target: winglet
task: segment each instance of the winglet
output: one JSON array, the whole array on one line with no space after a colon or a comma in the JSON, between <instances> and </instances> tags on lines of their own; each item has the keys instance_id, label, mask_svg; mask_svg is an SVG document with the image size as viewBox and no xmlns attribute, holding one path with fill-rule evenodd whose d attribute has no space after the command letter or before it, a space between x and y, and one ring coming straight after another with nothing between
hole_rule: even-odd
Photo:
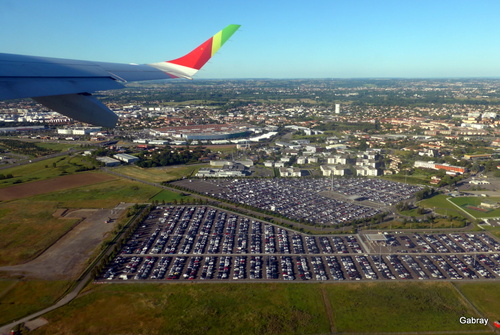
<instances>
[{"instance_id":1,"label":"winglet","mask_svg":"<svg viewBox=\"0 0 500 335\"><path fill-rule=\"evenodd\" d=\"M186 55L170 61L150 64L149 65L159 69L170 75L171 77L178 78L178 77L191 79L191 78L220 48L236 31L241 25L231 24L223 29Z\"/></svg>"}]
</instances>

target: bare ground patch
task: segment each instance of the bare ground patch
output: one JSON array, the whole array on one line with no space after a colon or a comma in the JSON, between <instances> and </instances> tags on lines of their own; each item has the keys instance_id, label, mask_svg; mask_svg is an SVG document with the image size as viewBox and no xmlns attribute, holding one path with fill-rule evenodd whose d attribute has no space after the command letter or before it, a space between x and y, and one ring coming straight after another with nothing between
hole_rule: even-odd
<instances>
[{"instance_id":1,"label":"bare ground patch","mask_svg":"<svg viewBox=\"0 0 500 335\"><path fill-rule=\"evenodd\" d=\"M76 278L84 269L87 260L92 254L96 247L100 245L107 233L113 229L116 220L127 207L121 204L112 209L103 209L77 210L66 213L65 217L85 217L82 221L39 256L35 259L25 264L10 266L0 267L0 272L8 273L11 275L51 280Z\"/></svg>"}]
</instances>

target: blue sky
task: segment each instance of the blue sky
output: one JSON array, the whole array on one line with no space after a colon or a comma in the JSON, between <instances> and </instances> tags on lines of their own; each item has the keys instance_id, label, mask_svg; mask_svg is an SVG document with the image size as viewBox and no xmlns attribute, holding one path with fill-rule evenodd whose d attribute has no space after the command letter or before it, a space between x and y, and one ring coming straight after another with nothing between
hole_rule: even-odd
<instances>
[{"instance_id":1,"label":"blue sky","mask_svg":"<svg viewBox=\"0 0 500 335\"><path fill-rule=\"evenodd\" d=\"M336 0L298 1L294 0L248 1L231 1L115 0L93 0L79 1L57 0L0 0L0 52L79 59L131 63L146 63L174 59L186 53L227 25L233 23L243 25L240 29L209 63L197 74L196 78L291 78L428 77L500 77L500 0L379 0Z\"/></svg>"}]
</instances>

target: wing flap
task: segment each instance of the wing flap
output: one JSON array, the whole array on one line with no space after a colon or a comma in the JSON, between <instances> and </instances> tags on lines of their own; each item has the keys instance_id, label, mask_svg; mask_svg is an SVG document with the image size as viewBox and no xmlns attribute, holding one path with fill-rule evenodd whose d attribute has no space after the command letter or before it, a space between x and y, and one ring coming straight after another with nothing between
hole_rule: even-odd
<instances>
[{"instance_id":1,"label":"wing flap","mask_svg":"<svg viewBox=\"0 0 500 335\"><path fill-rule=\"evenodd\" d=\"M118 116L102 103L94 97L90 95L78 94L66 94L64 95L56 95L32 98L36 101L53 110L76 120L92 124L111 128L115 127L118 120Z\"/></svg>"}]
</instances>

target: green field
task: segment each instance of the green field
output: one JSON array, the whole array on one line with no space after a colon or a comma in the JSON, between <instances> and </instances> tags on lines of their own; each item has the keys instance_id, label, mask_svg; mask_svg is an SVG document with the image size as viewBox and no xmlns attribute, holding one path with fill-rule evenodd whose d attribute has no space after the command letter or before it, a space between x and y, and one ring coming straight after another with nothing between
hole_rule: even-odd
<instances>
[{"instance_id":1,"label":"green field","mask_svg":"<svg viewBox=\"0 0 500 335\"><path fill-rule=\"evenodd\" d=\"M4 324L15 319L18 319L24 316L50 306L69 288L71 282L63 281L48 281L38 280L28 281L2 280L0 283L0 324Z\"/></svg>"},{"instance_id":2,"label":"green field","mask_svg":"<svg viewBox=\"0 0 500 335\"><path fill-rule=\"evenodd\" d=\"M56 241L65 233L71 229L78 221L78 219L60 219L53 216L53 214L57 208L57 203L40 201L35 202L26 200L19 200L6 203L0 205L0 265L12 265L21 263L30 260Z\"/></svg>"},{"instance_id":3,"label":"green field","mask_svg":"<svg viewBox=\"0 0 500 335\"><path fill-rule=\"evenodd\" d=\"M238 150L236 145L234 144L224 144L222 145L206 145L205 147L209 149L213 152L219 152L225 154L232 153L230 152L236 153Z\"/></svg>"},{"instance_id":4,"label":"green field","mask_svg":"<svg viewBox=\"0 0 500 335\"><path fill-rule=\"evenodd\" d=\"M115 171L124 175L142 180L159 183L161 182L168 181L177 180L185 177L187 178L195 174L201 167L205 167L209 165L200 165L196 165L174 166L170 167L154 168L142 168L135 166L122 166L112 169Z\"/></svg>"},{"instance_id":5,"label":"green field","mask_svg":"<svg viewBox=\"0 0 500 335\"><path fill-rule=\"evenodd\" d=\"M446 218L438 218L440 219L435 219L432 223L428 222L413 222L409 220L405 222L398 220L394 220L377 225L381 229L393 230L396 229L425 229L432 228L430 229L443 228L463 228L466 224L465 222L456 220L450 220Z\"/></svg>"},{"instance_id":6,"label":"green field","mask_svg":"<svg viewBox=\"0 0 500 335\"><path fill-rule=\"evenodd\" d=\"M31 197L30 201L47 201L56 202L60 208L110 208L121 202L126 202L135 203L148 201L151 197L158 193L160 189L157 187L125 179L116 179L91 185L59 191Z\"/></svg>"},{"instance_id":7,"label":"green field","mask_svg":"<svg viewBox=\"0 0 500 335\"><path fill-rule=\"evenodd\" d=\"M183 201L189 201L193 199L192 197L188 196L184 196L180 193L175 192L167 190L163 190L151 198L150 201L155 201L155 200L160 202L165 201L166 203L170 203L176 201L178 202L182 200Z\"/></svg>"},{"instance_id":8,"label":"green field","mask_svg":"<svg viewBox=\"0 0 500 335\"><path fill-rule=\"evenodd\" d=\"M94 163L90 158L79 155L74 156L68 155L48 159L2 170L1 174L5 175L12 174L13 178L0 180L0 187L6 187L17 183L21 183L38 180L43 180L67 174L71 174L83 169L90 169L94 167Z\"/></svg>"},{"instance_id":9,"label":"green field","mask_svg":"<svg viewBox=\"0 0 500 335\"><path fill-rule=\"evenodd\" d=\"M440 194L428 199L423 200L418 203L420 207L429 208L435 211L436 213L447 216L450 215L468 218L463 212L447 200L448 196Z\"/></svg>"},{"instance_id":10,"label":"green field","mask_svg":"<svg viewBox=\"0 0 500 335\"><path fill-rule=\"evenodd\" d=\"M235 334L291 334L328 333L329 327L317 285L249 284L240 285L236 284L182 285L175 284L169 285L151 284L141 285L92 285L92 290L76 300L69 305L47 315L50 324L37 330L35 334L63 333L70 334L88 334L92 333L107 334Z\"/></svg>"},{"instance_id":11,"label":"green field","mask_svg":"<svg viewBox=\"0 0 500 335\"><path fill-rule=\"evenodd\" d=\"M384 179L399 182L410 184L423 185L429 185L429 177L426 175L412 175L408 176L402 175L387 175L382 177Z\"/></svg>"},{"instance_id":12,"label":"green field","mask_svg":"<svg viewBox=\"0 0 500 335\"><path fill-rule=\"evenodd\" d=\"M408 283L347 283L335 284L271 283L249 284L230 283L220 284L144 284L102 285L92 284L85 293L68 305L46 315L49 324L36 330L33 334L87 334L92 333L107 334L328 334L332 330L339 333L364 332L425 332L490 330L482 325L463 326L457 321L462 315L479 317L459 295L450 283Z\"/></svg>"},{"instance_id":13,"label":"green field","mask_svg":"<svg viewBox=\"0 0 500 335\"><path fill-rule=\"evenodd\" d=\"M450 198L449 200L458 206L462 208L462 210L477 218L481 218L500 217L500 208L495 209L486 211L485 212L466 207L467 205L474 206L479 206L482 202L487 201L492 201L496 202L500 201L500 198L490 197L486 198L482 197L457 197L455 198Z\"/></svg>"},{"instance_id":14,"label":"green field","mask_svg":"<svg viewBox=\"0 0 500 335\"><path fill-rule=\"evenodd\" d=\"M39 142L34 144L38 145L36 146L43 148L61 152L63 151L67 151L73 148L78 148L82 145L75 143L67 143L47 142Z\"/></svg>"},{"instance_id":15,"label":"green field","mask_svg":"<svg viewBox=\"0 0 500 335\"><path fill-rule=\"evenodd\" d=\"M417 213L417 208L414 208L414 209L403 211L399 211L400 214L406 216L415 217L423 215Z\"/></svg>"},{"instance_id":16,"label":"green field","mask_svg":"<svg viewBox=\"0 0 500 335\"><path fill-rule=\"evenodd\" d=\"M0 261L0 265L7 265L16 264L30 260L44 250L74 226L78 219L65 219L54 217L54 212L59 208L111 208L122 202L138 203L147 201L153 196L159 192L158 188L140 183L121 179L117 179L90 185L7 202L0 204Z\"/></svg>"},{"instance_id":17,"label":"green field","mask_svg":"<svg viewBox=\"0 0 500 335\"><path fill-rule=\"evenodd\" d=\"M444 331L484 329L484 326L471 326L466 329L458 322L459 317L465 315L478 316L461 298L449 283L399 283L373 283L338 285L328 285L327 290L333 309L337 331L342 332L391 332Z\"/></svg>"},{"instance_id":18,"label":"green field","mask_svg":"<svg viewBox=\"0 0 500 335\"><path fill-rule=\"evenodd\" d=\"M461 283L456 285L460 290L474 305L479 311L492 321L496 320L500 320L500 284L488 282L490 283Z\"/></svg>"}]
</instances>

